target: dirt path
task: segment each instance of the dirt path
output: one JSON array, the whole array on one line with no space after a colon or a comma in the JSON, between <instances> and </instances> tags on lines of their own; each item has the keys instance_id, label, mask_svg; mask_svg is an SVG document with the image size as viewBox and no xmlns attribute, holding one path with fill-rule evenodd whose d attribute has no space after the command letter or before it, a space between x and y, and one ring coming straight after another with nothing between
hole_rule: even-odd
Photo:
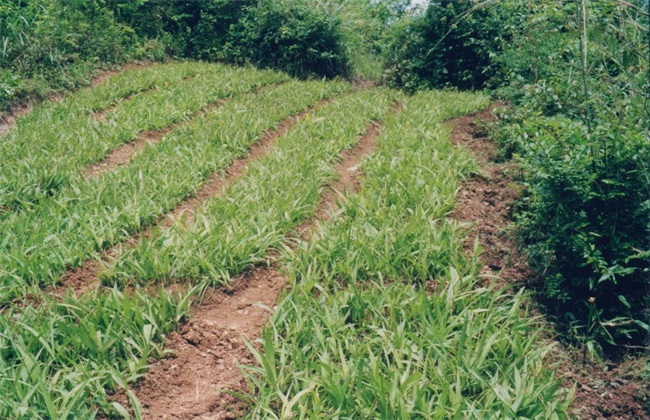
<instances>
[{"instance_id":1,"label":"dirt path","mask_svg":"<svg viewBox=\"0 0 650 420\"><path fill-rule=\"evenodd\" d=\"M456 118L448 122L453 128L452 141L469 149L483 174L475 177L464 183L456 199L457 203L451 217L461 221L473 224L464 245L467 252L472 252L475 238L477 234L484 249L482 256L483 266L480 274L497 275L507 283L523 284L532 274L523 256L517 252L518 246L513 236L504 230L510 222L514 202L520 198L521 187L512 179L516 169L516 165L495 163L498 146L487 137L479 121L488 122L494 121L493 109L499 105L495 105L477 114Z\"/></svg>"},{"instance_id":2,"label":"dirt path","mask_svg":"<svg viewBox=\"0 0 650 420\"><path fill-rule=\"evenodd\" d=\"M489 275L485 282L492 282L496 274L503 285L529 286L534 276L525 259L518 251L517 238L506 230L511 220L513 203L520 197L521 188L514 179L517 169L514 164L493 162L497 152L497 145L486 136L478 120L491 121L495 119L492 111L498 104L478 114L454 119L448 122L453 126L452 138L455 143L468 148L485 174L475 177L464 184L458 195L456 208L451 216L458 220L474 224L465 246L467 251L471 252L476 234L484 250L482 256L483 266L480 274ZM583 365L581 351L567 348L558 343L556 356L561 362L557 373L564 377L564 387L569 388L576 384L576 392L571 409L574 417L584 419L636 419L649 418L643 400L650 401L650 384L643 384L637 379L645 358L639 358L618 363L610 362L601 365L596 362Z\"/></svg>"},{"instance_id":3,"label":"dirt path","mask_svg":"<svg viewBox=\"0 0 650 420\"><path fill-rule=\"evenodd\" d=\"M242 176L250 163L265 156L274 145L276 140L307 114L316 108L324 105L331 100L321 100L314 105L296 115L288 118L281 122L276 129L269 131L259 138L248 151L246 155L236 159L224 170L223 174L214 174L195 193L179 203L172 211L161 217L153 224L123 242L104 252L100 259L88 259L78 267L71 269L62 276L60 284L50 292L62 297L69 288L74 290L75 294L80 295L98 286L98 274L105 265L118 255L119 251L125 247L132 247L138 244L142 237L150 237L155 229L161 227L168 227L181 217L185 217L188 224L193 218L194 212L205 200L218 197L233 183Z\"/></svg>"},{"instance_id":4,"label":"dirt path","mask_svg":"<svg viewBox=\"0 0 650 420\"><path fill-rule=\"evenodd\" d=\"M217 290L214 295L193 310L191 321L183 327L179 333L172 333L166 342L166 348L172 351L173 356L156 362L148 372L145 380L136 387L135 392L142 405L145 419L221 419L237 417L243 414L246 405L226 391L246 391L246 384L238 365L255 364L244 342L258 338L287 280L269 260L268 266L255 267L233 282L228 290ZM336 207L337 196L344 191L353 191L358 188L360 175L359 165L362 159L375 149L377 137L381 130L381 125L373 122L368 126L365 134L353 148L343 153L340 162L336 165L337 179L324 193L315 216L295 229L296 235L305 238L317 220L325 220Z\"/></svg>"}]
</instances>

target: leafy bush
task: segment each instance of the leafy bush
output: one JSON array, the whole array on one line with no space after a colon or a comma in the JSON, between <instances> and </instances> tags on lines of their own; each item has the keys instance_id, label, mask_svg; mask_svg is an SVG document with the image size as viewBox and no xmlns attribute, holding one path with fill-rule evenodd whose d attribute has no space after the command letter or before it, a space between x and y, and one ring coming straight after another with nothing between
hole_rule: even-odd
<instances>
[{"instance_id":1,"label":"leafy bush","mask_svg":"<svg viewBox=\"0 0 650 420\"><path fill-rule=\"evenodd\" d=\"M284 70L295 76L306 76L313 75L329 77L346 74L348 70L348 59L345 52L340 20L323 7L316 7L308 2L298 2L263 0L247 9L245 15L236 25L232 26L221 56L229 61L240 62L251 62L261 66Z\"/></svg>"},{"instance_id":2,"label":"leafy bush","mask_svg":"<svg viewBox=\"0 0 650 420\"><path fill-rule=\"evenodd\" d=\"M545 278L540 294L549 307L559 314L561 321L580 324L595 338L608 343L640 341L647 326L640 319L649 289L647 279L648 238L650 238L649 213L650 208L649 181L650 144L640 131L623 133L615 129L601 130L597 138L590 140L585 124L562 117L544 117L524 114L510 117L500 134L520 155L525 172L526 193L517 216L532 263Z\"/></svg>"},{"instance_id":3,"label":"leafy bush","mask_svg":"<svg viewBox=\"0 0 650 420\"><path fill-rule=\"evenodd\" d=\"M647 309L650 286L647 280L650 251L650 147L647 130L650 118L642 89L648 79L648 59L646 51L647 17L641 10L642 2L637 0L632 5L605 1L588 1L585 13L587 33L581 33L581 23L576 17L576 3L547 0L532 6L524 29L497 60L505 70L509 83L500 89L500 94L518 106L518 110L502 115L498 136L506 156L516 154L524 167L527 190L517 216L532 261L544 279L540 295L562 323L572 326L594 346L598 344L640 343L648 329ZM587 44L586 57L582 57L580 43L584 39Z\"/></svg>"},{"instance_id":4,"label":"leafy bush","mask_svg":"<svg viewBox=\"0 0 650 420\"><path fill-rule=\"evenodd\" d=\"M0 40L3 44L0 53L0 101L0 105L6 106L7 101L29 95L38 97L57 90L74 88L88 82L93 70L99 67L121 62L133 56L138 52L145 54L134 31L129 27L116 21L113 14L102 0L36 0L32 1L8 0L0 3Z\"/></svg>"},{"instance_id":5,"label":"leafy bush","mask_svg":"<svg viewBox=\"0 0 650 420\"><path fill-rule=\"evenodd\" d=\"M493 2L442 0L430 2L425 14L397 27L386 53L387 64L386 79L392 85L410 90L448 86L453 86L465 89L482 88L491 77L495 76L499 71L494 62L494 57L501 49L504 42L510 39L512 30L520 26L524 17L522 1Z\"/></svg>"}]
</instances>

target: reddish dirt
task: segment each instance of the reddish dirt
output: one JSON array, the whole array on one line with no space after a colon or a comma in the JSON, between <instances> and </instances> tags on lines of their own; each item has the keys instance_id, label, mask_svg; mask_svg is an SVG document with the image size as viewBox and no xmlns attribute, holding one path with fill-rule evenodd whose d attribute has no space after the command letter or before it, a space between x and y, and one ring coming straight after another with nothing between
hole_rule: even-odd
<instances>
[{"instance_id":1,"label":"reddish dirt","mask_svg":"<svg viewBox=\"0 0 650 420\"><path fill-rule=\"evenodd\" d=\"M135 391L144 409L144 418L151 419L221 419L238 417L244 414L246 406L242 401L233 396L231 392L246 392L247 386L238 365L256 363L243 341L258 339L270 312L253 305L258 302L269 308L274 305L281 290L288 280L276 269L272 265L252 268L235 282L228 291L220 291L192 311L192 320L181 329L180 333L172 333L166 343L166 348L172 351L173 357L157 361L148 372L145 380L136 387ZM357 190L359 183L359 162L375 149L376 139L381 130L381 124L371 123L355 147L343 153L341 161L336 167L338 177L322 196L316 216L296 229L297 233L303 234L314 225L316 220L326 219L337 204L336 197L340 192Z\"/></svg>"},{"instance_id":2,"label":"reddish dirt","mask_svg":"<svg viewBox=\"0 0 650 420\"><path fill-rule=\"evenodd\" d=\"M516 166L510 163L494 163L497 145L485 136L481 121L487 122L495 120L493 110L498 104L480 113L451 120L453 142L469 149L484 173L464 183L457 197L457 205L451 217L472 224L465 248L471 253L476 235L484 249L481 259L484 264L480 273L486 275L486 282L497 280L497 284L525 286L534 276L525 259L518 251L516 236L508 232L513 203L519 198L522 187L515 182ZM559 361L558 372L564 379L564 387L569 388L576 384L576 391L571 410L572 415L581 419L636 419L647 418L650 399L650 383L639 380L639 374L647 360L643 357L618 363L610 362L601 365L595 362L583 365L581 351L564 347L556 342L558 350L556 356ZM541 313L536 307L535 312Z\"/></svg>"},{"instance_id":3,"label":"reddish dirt","mask_svg":"<svg viewBox=\"0 0 650 420\"><path fill-rule=\"evenodd\" d=\"M122 103L130 100L136 95L146 94L146 93L155 91L159 88L156 85L147 89L141 91L137 93L127 95L127 96L120 98L113 104L101 110L96 111L92 113L93 118L99 121L105 121L108 114L114 110Z\"/></svg>"},{"instance_id":4,"label":"reddish dirt","mask_svg":"<svg viewBox=\"0 0 650 420\"><path fill-rule=\"evenodd\" d=\"M15 125L18 118L26 114L32 110L33 106L30 104L15 107L6 115L0 115L0 138L6 135Z\"/></svg>"},{"instance_id":5,"label":"reddish dirt","mask_svg":"<svg viewBox=\"0 0 650 420\"><path fill-rule=\"evenodd\" d=\"M259 337L271 309L276 303L278 295L286 282L285 278L273 268L253 268L233 283L228 291L217 291L193 310L191 320L177 333L170 334L165 344L166 349L171 351L171 356L155 362L148 372L145 380L134 389L143 409L143 417L150 419L188 419L192 418L215 419L231 418L242 414L243 406L235 397L223 391L242 390L247 387L239 367L243 364L251 365L255 363L245 344L245 340L251 341Z\"/></svg>"},{"instance_id":6,"label":"reddish dirt","mask_svg":"<svg viewBox=\"0 0 650 420\"><path fill-rule=\"evenodd\" d=\"M119 166L127 165L134 155L142 150L148 145L159 143L169 132L181 125L191 123L193 116L188 120L180 121L164 128L159 130L146 131L140 134L137 139L128 143L122 145L112 151L100 161L87 167L84 171L85 177L93 177L98 176L114 169ZM222 99L208 104L195 115L204 115L226 103L228 99ZM99 119L104 119L106 115L120 103L118 103L94 115ZM257 88L254 93L257 94L267 88L279 85L276 83ZM120 101L128 100L131 96L130 95ZM144 92L157 89L155 87ZM183 80L191 78L186 76Z\"/></svg>"},{"instance_id":7,"label":"reddish dirt","mask_svg":"<svg viewBox=\"0 0 650 420\"><path fill-rule=\"evenodd\" d=\"M467 252L471 254L477 234L483 248L482 259L484 264L480 273L489 276L497 275L508 283L521 283L532 275L523 256L517 252L518 247L514 236L508 233L506 229L511 219L513 203L520 198L521 187L513 180L513 174L517 171L513 164L497 164L493 162L497 153L497 145L488 138L482 135L485 130L481 125L495 120L493 111L496 105L480 113L454 119L449 122L453 127L452 138L455 144L461 145L470 150L482 173L464 183L456 199L457 203L451 217L471 225L465 246Z\"/></svg>"}]
</instances>

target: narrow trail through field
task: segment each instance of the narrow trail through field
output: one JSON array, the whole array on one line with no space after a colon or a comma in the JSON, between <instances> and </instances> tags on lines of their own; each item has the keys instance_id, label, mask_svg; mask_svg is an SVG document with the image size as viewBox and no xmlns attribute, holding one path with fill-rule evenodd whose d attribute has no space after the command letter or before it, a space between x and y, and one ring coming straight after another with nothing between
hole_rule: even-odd
<instances>
[{"instance_id":1,"label":"narrow trail through field","mask_svg":"<svg viewBox=\"0 0 650 420\"><path fill-rule=\"evenodd\" d=\"M126 247L135 247L143 237L150 237L155 229L168 227L174 224L180 217L185 217L186 224L192 221L195 210L206 200L218 197L225 192L228 187L242 176L250 163L263 157L271 150L276 140L313 110L331 102L332 98L320 101L296 115L286 119L279 124L276 129L267 132L257 140L244 156L234 160L222 173L214 173L195 193L179 203L172 211L162 216L150 226L132 236L128 239L106 251L98 259L91 259L72 269L62 276L60 283L51 293L61 296L70 288L79 296L98 286L98 276L105 264L117 256L120 250Z\"/></svg>"},{"instance_id":2,"label":"narrow trail through field","mask_svg":"<svg viewBox=\"0 0 650 420\"><path fill-rule=\"evenodd\" d=\"M144 381L136 387L135 392L144 410L143 418L152 419L224 419L243 414L244 404L234 396L225 391L246 391L246 384L239 365L255 363L244 341L252 341L259 337L283 287L288 282L270 256L266 266L254 267L246 272L227 287L218 289L191 312L191 320L177 333L172 333L165 344L165 348L172 351L172 355L157 362L150 368ZM304 238L309 237L309 232L319 220L325 220L336 207L338 196L345 191L351 192L358 189L361 175L359 165L364 158L375 150L376 140L382 129L382 124L372 121L355 146L342 153L339 163L335 167L337 175L336 180L323 193L315 215L294 230L295 235Z\"/></svg>"},{"instance_id":3,"label":"narrow trail through field","mask_svg":"<svg viewBox=\"0 0 650 420\"><path fill-rule=\"evenodd\" d=\"M489 122L495 119L493 109L503 105L498 103L480 113L453 119L447 122L453 127L452 140L470 150L483 173L464 183L457 197L456 207L451 216L460 221L473 224L465 245L466 252L471 253L476 235L483 248L481 274L486 276L486 282L499 281L503 286L534 287L535 276L523 255L519 252L516 237L505 230L511 221L513 204L520 198L522 186L518 186L515 177L517 171L516 164L495 162L498 145L487 137L478 121ZM630 362L600 364L596 363L582 364L579 350L568 348L557 342L559 350L555 357L564 359L557 372L564 377L564 387L569 388L577 384L572 410L576 418L586 419L601 418L623 419L634 418L646 418L647 412L638 396L650 391L635 380L635 376L642 368ZM643 363L637 359L636 364Z\"/></svg>"}]
</instances>

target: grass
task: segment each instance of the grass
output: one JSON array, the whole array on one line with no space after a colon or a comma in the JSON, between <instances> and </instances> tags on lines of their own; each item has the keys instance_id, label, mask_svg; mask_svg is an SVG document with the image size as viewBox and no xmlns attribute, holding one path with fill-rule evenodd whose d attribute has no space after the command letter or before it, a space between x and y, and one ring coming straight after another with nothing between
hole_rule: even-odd
<instances>
[{"instance_id":1,"label":"grass","mask_svg":"<svg viewBox=\"0 0 650 420\"><path fill-rule=\"evenodd\" d=\"M37 307L12 308L0 315L0 418L94 418L99 412L113 416L128 417L126 409L111 396L119 390L127 395L137 413L139 408L135 397L127 387L143 375L151 358L159 358L164 352L162 345L164 335L174 329L187 314L191 298L198 289L177 295L161 290L155 296L139 291L127 294L115 289L79 299L69 295L61 301L48 298Z\"/></svg>"},{"instance_id":2,"label":"grass","mask_svg":"<svg viewBox=\"0 0 650 420\"><path fill-rule=\"evenodd\" d=\"M474 168L466 153L450 144L447 131L440 123L443 119L478 110L488 105L484 96L450 93L422 93L405 100L405 111L387 121L377 152L363 163L365 175L361 192L341 198L341 208L330 221L319 224L309 242L299 243L295 251L285 250L287 270L291 284L257 346L249 345L259 365L247 368L251 392L251 417L290 418L565 418L568 405L546 357L552 347L541 338L539 322L527 313L524 294L512 295L489 286L483 286L477 276L477 260L462 251L463 231L457 224L447 218L461 180Z\"/></svg>"},{"instance_id":3,"label":"grass","mask_svg":"<svg viewBox=\"0 0 650 420\"><path fill-rule=\"evenodd\" d=\"M247 367L250 417L376 418L565 418L571 394L562 390L548 357L553 347L543 339L541 322L528 313L525 292L512 293L491 286L478 276L478 246L472 256L464 252L465 228L449 218L460 183L477 170L466 152L450 143L444 120L484 108L488 98L474 93L427 92L408 97L381 87L354 92L346 82L292 81L280 73L185 63L124 72L91 89L79 91L59 103L44 104L22 118L0 147L11 152L0 172L0 196L12 203L0 218L0 303L0 414L1 418L142 417L141 409L130 387L146 372L149 361L164 355L163 338L188 316L191 303L206 287L224 284L253 265L265 262L272 251L286 270L290 284L258 343L249 343L258 365ZM133 248L124 247L101 276L105 286L81 296L51 297L39 289L58 282L66 271L140 231L197 191L212 174L222 174L233 160L244 155L256 141L287 118L309 108L325 98L335 98L306 113L218 197L206 200L191 220L180 218L171 228L159 228ZM385 123L375 152L364 160L362 189L339 197L340 207L314 226L309 240L296 239L293 231L315 214L323 191L336 178L335 165L344 150L354 147L372 122ZM127 164L93 178L82 177L81 169L144 130L156 130L182 120L155 145L148 145ZM191 284L178 295L164 290L165 284L174 278ZM199 111L222 96L232 98L221 106ZM91 114L112 107L100 122ZM55 188L45 187L49 175L58 180ZM24 175L24 190L10 187ZM404 106L391 113L396 99ZM42 128L40 137L31 131Z\"/></svg>"},{"instance_id":4,"label":"grass","mask_svg":"<svg viewBox=\"0 0 650 420\"><path fill-rule=\"evenodd\" d=\"M56 194L66 185L78 183L82 177L80 171L86 166L100 160L116 147L133 140L143 131L162 129L174 123L188 118L207 105L220 99L250 91L267 84L288 81L287 77L279 73L249 69L236 70L222 65L199 64L193 65L164 65L153 67L147 72L136 73L134 78L118 77L117 81L109 81L99 87L99 96L93 97L89 93L95 89L85 89L59 104L45 104L18 121L17 127L0 143L0 152L5 157L0 173L0 207L5 213L12 210L31 207L34 203ZM91 112L113 105L103 120L93 117ZM119 100L136 93L127 100ZM158 88L144 92L154 86Z\"/></svg>"},{"instance_id":5,"label":"grass","mask_svg":"<svg viewBox=\"0 0 650 420\"><path fill-rule=\"evenodd\" d=\"M0 243L0 301L4 303L24 295L31 287L56 282L68 268L78 266L86 259L96 256L98 252L121 241L150 224L200 187L212 173L222 170L237 157L242 155L258 137L288 117L324 98L334 95L347 89L349 85L341 83L305 82L293 82L258 93L245 95L203 115L169 133L160 144L147 148L128 165L94 179L86 179L61 191L57 196L42 202L29 211L10 214L1 225L6 234Z\"/></svg>"}]
</instances>

